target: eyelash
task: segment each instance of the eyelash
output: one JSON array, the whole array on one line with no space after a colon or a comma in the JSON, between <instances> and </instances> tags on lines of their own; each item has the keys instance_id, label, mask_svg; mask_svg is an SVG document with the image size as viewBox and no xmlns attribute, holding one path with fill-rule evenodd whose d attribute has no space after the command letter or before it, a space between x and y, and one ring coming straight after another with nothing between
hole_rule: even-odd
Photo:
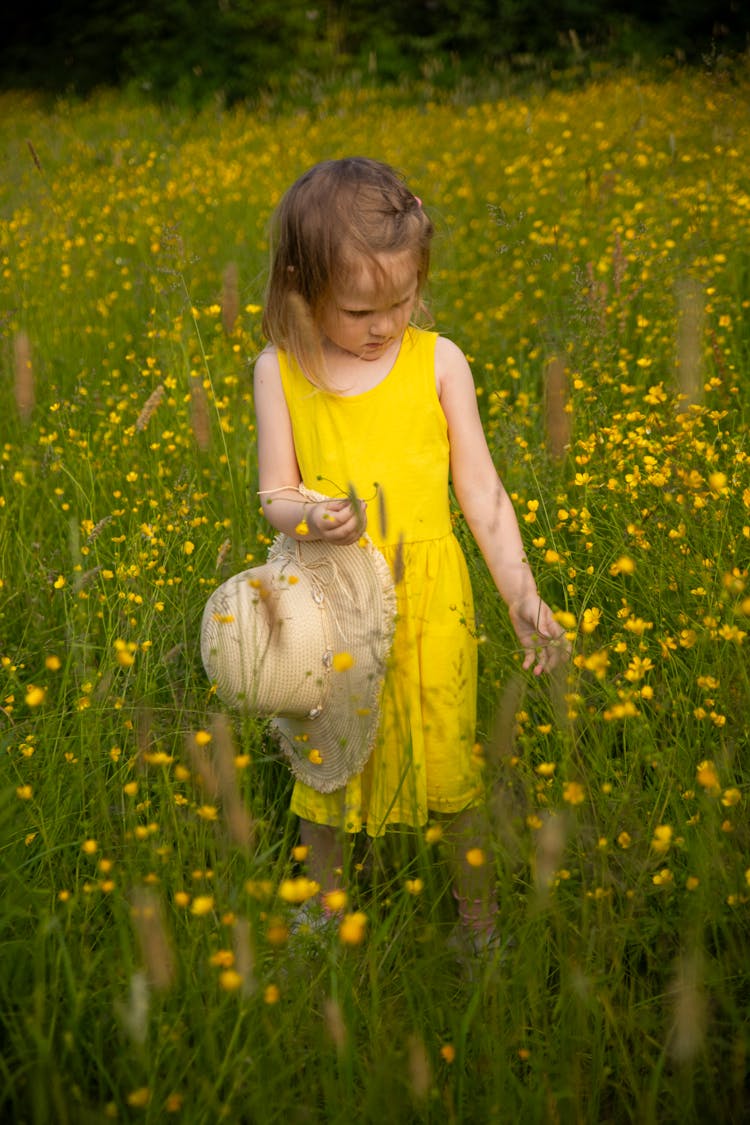
<instances>
[{"instance_id":1,"label":"eyelash","mask_svg":"<svg viewBox=\"0 0 750 1125\"><path fill-rule=\"evenodd\" d=\"M374 310L341 310L348 316L352 318L359 319L367 317L372 315ZM395 309L399 308L407 304L410 298L405 298L405 299L393 305L392 308Z\"/></svg>"}]
</instances>

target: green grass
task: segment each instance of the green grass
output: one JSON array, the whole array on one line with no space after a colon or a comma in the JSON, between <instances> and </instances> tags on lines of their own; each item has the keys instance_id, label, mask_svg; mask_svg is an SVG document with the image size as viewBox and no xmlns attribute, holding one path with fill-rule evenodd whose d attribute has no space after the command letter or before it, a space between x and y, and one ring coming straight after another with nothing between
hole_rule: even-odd
<instances>
[{"instance_id":1,"label":"green grass","mask_svg":"<svg viewBox=\"0 0 750 1125\"><path fill-rule=\"evenodd\" d=\"M3 821L0 992L4 1045L0 1070L2 1117L13 1122L214 1121L657 1122L740 1121L748 1100L747 943L750 868L747 753L750 496L748 453L747 83L730 75L687 73L659 82L623 76L567 92L459 106L351 88L305 112L209 111L187 119L112 96L48 108L7 95L0 104L6 173L0 186L0 453L0 811ZM470 561L481 625L480 728L492 862L508 945L504 963L471 980L449 950L453 906L444 846L421 832L393 833L371 850L359 840L347 874L348 910L368 916L361 943L286 935L301 875L288 773L259 722L223 723L198 658L198 624L208 594L226 574L261 561L270 538L256 501L251 366L259 348L267 221L280 192L312 161L362 151L403 167L440 229L429 299L438 327L471 354L489 443L516 505L533 568L576 645L569 676L545 685L523 675L506 615L458 515L456 525ZM546 392L553 357L566 365L567 413ZM239 792L253 829L251 843L229 815ZM237 317L225 275L233 261L239 281ZM233 761L230 780L212 777L209 761Z\"/></svg>"}]
</instances>

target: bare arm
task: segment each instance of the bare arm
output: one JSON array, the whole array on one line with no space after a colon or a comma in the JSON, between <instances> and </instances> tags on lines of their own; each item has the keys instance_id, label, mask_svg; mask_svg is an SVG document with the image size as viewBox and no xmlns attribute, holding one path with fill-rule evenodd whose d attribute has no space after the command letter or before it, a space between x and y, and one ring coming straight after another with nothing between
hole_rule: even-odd
<instances>
[{"instance_id":1,"label":"bare arm","mask_svg":"<svg viewBox=\"0 0 750 1125\"><path fill-rule=\"evenodd\" d=\"M343 546L358 539L367 525L364 504L357 513L348 499L333 499L317 503L304 502L297 490L302 480L296 456L291 420L283 391L278 360L274 349L269 348L261 354L255 365L254 389L260 498L264 514L273 527L297 539L323 539Z\"/></svg>"},{"instance_id":2,"label":"bare arm","mask_svg":"<svg viewBox=\"0 0 750 1125\"><path fill-rule=\"evenodd\" d=\"M564 634L546 603L539 596L535 580L527 560L516 516L510 499L495 469L487 444L477 406L475 387L469 366L461 350L448 340L439 337L436 350L436 377L439 396L448 424L451 453L451 473L455 494L496 586L508 607L511 621L525 652L524 668L533 666L536 674L553 667L566 652L566 647L556 643Z\"/></svg>"}]
</instances>

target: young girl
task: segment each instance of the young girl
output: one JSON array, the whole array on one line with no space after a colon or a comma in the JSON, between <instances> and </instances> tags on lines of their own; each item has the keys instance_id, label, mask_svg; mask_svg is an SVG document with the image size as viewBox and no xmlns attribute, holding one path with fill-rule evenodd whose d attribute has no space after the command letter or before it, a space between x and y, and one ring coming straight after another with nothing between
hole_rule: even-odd
<instances>
[{"instance_id":1,"label":"young girl","mask_svg":"<svg viewBox=\"0 0 750 1125\"><path fill-rule=\"evenodd\" d=\"M433 227L421 203L390 167L367 158L324 161L308 171L286 193L276 213L272 265L263 324L270 344L256 362L255 385L260 495L266 517L274 527L292 537L320 539L333 546L355 542L365 529L389 562L398 592L396 634L381 701L378 740L363 772L333 794L322 794L297 781L290 806L299 817L311 875L329 887L342 860L342 833L382 834L388 824L423 826L432 814L452 814L460 842L456 881L460 920L479 945L491 935L496 910L486 872L461 859L472 842L479 787L472 752L475 737L476 657L471 587L465 560L451 527L448 479L510 616L525 656L523 665L538 674L553 667L566 653L564 634L538 593L509 498L497 475L482 430L471 371L461 350L447 339L412 326L427 278ZM314 504L304 502L296 488L301 484L331 498Z\"/></svg>"}]
</instances>

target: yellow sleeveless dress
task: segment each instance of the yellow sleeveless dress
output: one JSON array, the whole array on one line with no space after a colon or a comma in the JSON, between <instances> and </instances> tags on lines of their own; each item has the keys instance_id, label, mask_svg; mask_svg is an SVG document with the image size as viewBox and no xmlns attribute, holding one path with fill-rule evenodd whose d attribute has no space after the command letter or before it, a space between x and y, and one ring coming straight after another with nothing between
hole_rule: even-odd
<instances>
[{"instance_id":1,"label":"yellow sleeveless dress","mask_svg":"<svg viewBox=\"0 0 750 1125\"><path fill-rule=\"evenodd\" d=\"M342 396L313 387L291 356L279 352L282 385L291 418L296 454L303 482L310 489L332 496L345 496L352 487L368 504L368 532L391 566L397 592L397 620L393 647L383 689L377 741L364 771L334 793L322 794L298 781L292 793L291 810L308 821L377 836L390 824L423 826L431 812L455 813L476 802L479 778L473 754L476 710L476 649L471 588L465 559L452 530L448 491L449 451L447 424L436 390L434 357L437 334L409 327L392 370L376 387L359 394Z\"/></svg>"}]
</instances>

